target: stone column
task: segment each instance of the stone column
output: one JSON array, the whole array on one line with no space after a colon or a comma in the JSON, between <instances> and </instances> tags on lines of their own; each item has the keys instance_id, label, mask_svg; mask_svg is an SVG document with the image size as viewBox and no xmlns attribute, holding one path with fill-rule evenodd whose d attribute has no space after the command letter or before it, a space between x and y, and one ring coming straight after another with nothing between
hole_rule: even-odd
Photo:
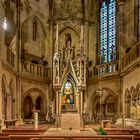
<instances>
[{"instance_id":1,"label":"stone column","mask_svg":"<svg viewBox=\"0 0 140 140\"><path fill-rule=\"evenodd\" d=\"M80 94L80 114L82 118L83 112L83 91L81 91Z\"/></svg>"},{"instance_id":2,"label":"stone column","mask_svg":"<svg viewBox=\"0 0 140 140\"><path fill-rule=\"evenodd\" d=\"M84 29L84 48L83 51L84 49L84 53L88 58L89 56L89 26L87 21L83 24L85 24Z\"/></svg>"},{"instance_id":3,"label":"stone column","mask_svg":"<svg viewBox=\"0 0 140 140\"><path fill-rule=\"evenodd\" d=\"M17 113L19 117L19 121L21 118L21 107L22 97L21 93L22 95L21 90L21 59L20 61L21 57L21 1L19 0L17 0L15 4L16 4L16 10L17 10L16 14L17 12L16 17L16 63L15 61L17 70L16 86L16 90L17 96L16 95L17 100L16 105L17 103Z\"/></svg>"},{"instance_id":4,"label":"stone column","mask_svg":"<svg viewBox=\"0 0 140 140\"><path fill-rule=\"evenodd\" d=\"M34 113L34 125L35 129L38 129L38 112L36 110Z\"/></svg>"},{"instance_id":5,"label":"stone column","mask_svg":"<svg viewBox=\"0 0 140 140\"><path fill-rule=\"evenodd\" d=\"M75 96L76 102L75 100L76 108L79 114L78 107L78 101L79 103L78 99L79 101L79 96L77 92Z\"/></svg>"},{"instance_id":6,"label":"stone column","mask_svg":"<svg viewBox=\"0 0 140 140\"><path fill-rule=\"evenodd\" d=\"M121 60L123 56L123 52L125 52L125 51L122 46L124 45L124 2L120 2L119 5L119 11L117 16L119 17L118 20L119 21L118 24L118 29L119 27L118 32L118 41L119 39L118 43L119 49L118 47L119 53L119 60ZM119 61L120 63L119 64L119 68L121 68L121 61Z\"/></svg>"},{"instance_id":7,"label":"stone column","mask_svg":"<svg viewBox=\"0 0 140 140\"><path fill-rule=\"evenodd\" d=\"M118 36L118 43L119 49L118 47L119 53L119 60L121 60L123 56L123 52L125 51L122 46L124 45L124 2L120 2L118 5L118 9L119 11L117 16L118 18L118 28L117 26L118 30L117 28L118 34L117 32ZM123 77L121 77L120 82L120 89L119 102L117 107L118 113L119 116L123 118L124 121L125 117L125 100L123 88ZM122 65L121 62L123 61L119 61L119 69L122 69ZM121 105L122 103L122 107ZM121 114L122 112L122 116Z\"/></svg>"},{"instance_id":8,"label":"stone column","mask_svg":"<svg viewBox=\"0 0 140 140\"><path fill-rule=\"evenodd\" d=\"M81 91L77 90L76 101L76 107L79 114L80 114L80 92Z\"/></svg>"},{"instance_id":9,"label":"stone column","mask_svg":"<svg viewBox=\"0 0 140 140\"><path fill-rule=\"evenodd\" d=\"M60 91L56 90L56 112L58 115L59 111L59 92Z\"/></svg>"},{"instance_id":10,"label":"stone column","mask_svg":"<svg viewBox=\"0 0 140 140\"><path fill-rule=\"evenodd\" d=\"M61 101L62 97L61 96L61 92L59 90L59 115L61 115Z\"/></svg>"},{"instance_id":11,"label":"stone column","mask_svg":"<svg viewBox=\"0 0 140 140\"><path fill-rule=\"evenodd\" d=\"M0 126L1 124L3 128L5 127L3 127L4 125L3 126L3 119L4 119L3 116L5 114L1 114L3 113L2 110L3 105L2 102L2 98L3 100L2 96L3 92L2 91L2 80L0 80L0 118L1 122ZM0 60L0 77L2 77L2 64Z\"/></svg>"}]
</instances>

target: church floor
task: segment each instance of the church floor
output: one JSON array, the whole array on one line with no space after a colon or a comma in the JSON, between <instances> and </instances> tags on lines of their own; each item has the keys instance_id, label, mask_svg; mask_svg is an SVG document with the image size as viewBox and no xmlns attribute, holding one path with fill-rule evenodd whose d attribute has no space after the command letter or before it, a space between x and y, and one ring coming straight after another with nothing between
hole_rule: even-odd
<instances>
[{"instance_id":1,"label":"church floor","mask_svg":"<svg viewBox=\"0 0 140 140\"><path fill-rule=\"evenodd\" d=\"M79 136L90 136L97 135L97 134L93 129L86 126L83 128L81 129L83 130L63 130L60 128L53 127L49 128L47 132L44 133L44 135L51 136L51 135L56 136L76 136L74 135Z\"/></svg>"},{"instance_id":2,"label":"church floor","mask_svg":"<svg viewBox=\"0 0 140 140\"><path fill-rule=\"evenodd\" d=\"M45 138L61 138L61 139L65 137L66 138L83 138L81 137L90 138L95 138L99 139L100 137L97 133L96 131L101 127L100 124L88 124L84 126L85 127L80 129L82 130L61 130L61 128L60 127L56 127L56 125L50 124L39 124L37 129L34 128L34 124L22 124L24 125L16 126L10 126L7 128L2 130L2 133L0 133L0 140L3 140L3 136L9 137L8 136L10 135L11 140L21 140L21 136L23 138L24 136L25 140L29 139L28 140L32 137L35 138L40 138L38 137ZM135 129L127 128L123 126L113 125L113 128L105 128L105 130L107 133L107 137L110 138L117 139L114 137L119 136L125 136L126 138L130 136L131 137L132 135L136 137L135 138L134 140L140 140L140 135L139 130ZM111 136L112 134L112 137Z\"/></svg>"}]
</instances>

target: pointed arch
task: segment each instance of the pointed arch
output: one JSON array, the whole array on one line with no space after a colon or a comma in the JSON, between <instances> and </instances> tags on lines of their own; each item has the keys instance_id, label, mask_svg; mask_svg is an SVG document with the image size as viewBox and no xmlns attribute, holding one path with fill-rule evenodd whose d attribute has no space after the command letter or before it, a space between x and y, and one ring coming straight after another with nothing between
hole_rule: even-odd
<instances>
[{"instance_id":1,"label":"pointed arch","mask_svg":"<svg viewBox=\"0 0 140 140\"><path fill-rule=\"evenodd\" d=\"M105 112L109 114L111 113L115 113L116 112L115 101L116 103L114 96L110 95L108 95L108 97L106 99L106 105Z\"/></svg>"},{"instance_id":2,"label":"pointed arch","mask_svg":"<svg viewBox=\"0 0 140 140\"><path fill-rule=\"evenodd\" d=\"M128 89L128 87L125 91L124 95L125 99L125 117L130 118L130 113L131 99L131 93Z\"/></svg>"},{"instance_id":3,"label":"pointed arch","mask_svg":"<svg viewBox=\"0 0 140 140\"><path fill-rule=\"evenodd\" d=\"M77 76L74 76L73 72L71 72L70 70L65 72L64 73L61 79L60 85L64 85L65 82L68 78L75 86L77 85L78 81L76 77ZM75 83L73 83L73 82L74 82Z\"/></svg>"},{"instance_id":4,"label":"pointed arch","mask_svg":"<svg viewBox=\"0 0 140 140\"><path fill-rule=\"evenodd\" d=\"M15 110L16 106L15 108L15 97L16 99L15 94L15 88L13 80L11 80L9 84L9 88L11 97L11 107L10 105L11 110L11 114L12 116L10 117L15 118L16 111Z\"/></svg>"},{"instance_id":5,"label":"pointed arch","mask_svg":"<svg viewBox=\"0 0 140 140\"><path fill-rule=\"evenodd\" d=\"M3 119L7 119L7 90L8 86L6 78L4 74L2 76L2 113Z\"/></svg>"},{"instance_id":6,"label":"pointed arch","mask_svg":"<svg viewBox=\"0 0 140 140\"><path fill-rule=\"evenodd\" d=\"M26 119L30 119L32 116L32 111L33 107L32 100L31 96L28 96L28 95L24 98L23 103L23 107L22 111L23 109L24 118Z\"/></svg>"},{"instance_id":7,"label":"pointed arch","mask_svg":"<svg viewBox=\"0 0 140 140\"><path fill-rule=\"evenodd\" d=\"M11 92L12 90L11 95L14 100L15 98L15 86L12 78L9 83L9 88Z\"/></svg>"},{"instance_id":8,"label":"pointed arch","mask_svg":"<svg viewBox=\"0 0 140 140\"><path fill-rule=\"evenodd\" d=\"M21 25L21 30L23 27L29 19L37 19L35 20L39 21L40 25L41 24L45 37L46 37L47 33L46 35L45 27L40 18L36 15L31 15L33 16L29 16L25 18Z\"/></svg>"},{"instance_id":9,"label":"pointed arch","mask_svg":"<svg viewBox=\"0 0 140 140\"><path fill-rule=\"evenodd\" d=\"M3 73L2 78L2 82L4 85L6 92L7 95L8 87L8 83L6 79L6 77Z\"/></svg>"},{"instance_id":10,"label":"pointed arch","mask_svg":"<svg viewBox=\"0 0 140 140\"><path fill-rule=\"evenodd\" d=\"M101 119L106 119L104 118L112 119L112 121L115 121L114 118L116 114L114 113L117 112L117 101L118 99L114 91L111 89L107 87L102 87L100 90L100 88L95 89L90 99L89 104L89 111L94 118L97 122ZM101 93L100 91L101 90Z\"/></svg>"},{"instance_id":11,"label":"pointed arch","mask_svg":"<svg viewBox=\"0 0 140 140\"><path fill-rule=\"evenodd\" d=\"M25 110L24 107L24 101L26 98L27 96L30 102L30 105L29 103L31 109L29 109L31 110L27 112L30 112L31 115L32 110L37 108L35 108L36 106L36 101L39 96L41 99L41 108L40 113L42 114L46 114L47 110L47 104L46 95L41 89L37 88L32 88L28 89L25 93L24 91L22 98L23 96L22 104L22 108L23 114Z\"/></svg>"},{"instance_id":12,"label":"pointed arch","mask_svg":"<svg viewBox=\"0 0 140 140\"><path fill-rule=\"evenodd\" d=\"M135 90L134 86L133 85L130 89L131 99L135 98L136 96L136 94L134 93L136 93Z\"/></svg>"},{"instance_id":13,"label":"pointed arch","mask_svg":"<svg viewBox=\"0 0 140 140\"><path fill-rule=\"evenodd\" d=\"M70 25L65 25L61 27L60 26L59 34L60 34L65 30L69 28L70 29L76 32L76 33L79 37L80 39L80 28L76 28L74 25L68 24Z\"/></svg>"},{"instance_id":14,"label":"pointed arch","mask_svg":"<svg viewBox=\"0 0 140 140\"><path fill-rule=\"evenodd\" d=\"M24 21L21 26L21 44L22 54L22 58L28 58L24 55L28 55L29 62L30 61L33 59L30 55L33 55L40 58L43 56L45 56L45 44L46 34L45 29L42 22L41 21L38 17L39 16L32 15L34 16L28 16Z\"/></svg>"}]
</instances>

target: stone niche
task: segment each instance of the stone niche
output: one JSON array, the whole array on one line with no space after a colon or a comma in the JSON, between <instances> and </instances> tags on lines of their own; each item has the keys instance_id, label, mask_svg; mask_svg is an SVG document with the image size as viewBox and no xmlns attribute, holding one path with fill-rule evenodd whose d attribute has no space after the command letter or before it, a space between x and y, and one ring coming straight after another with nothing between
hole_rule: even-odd
<instances>
[{"instance_id":1,"label":"stone niche","mask_svg":"<svg viewBox=\"0 0 140 140\"><path fill-rule=\"evenodd\" d=\"M76 113L65 113L61 115L61 129L64 130L80 130L80 114Z\"/></svg>"}]
</instances>

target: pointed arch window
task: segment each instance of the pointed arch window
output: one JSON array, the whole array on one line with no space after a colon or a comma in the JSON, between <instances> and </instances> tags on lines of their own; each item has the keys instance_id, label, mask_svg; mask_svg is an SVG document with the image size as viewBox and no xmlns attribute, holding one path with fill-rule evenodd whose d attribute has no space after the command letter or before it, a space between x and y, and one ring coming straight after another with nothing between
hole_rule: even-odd
<instances>
[{"instance_id":1,"label":"pointed arch window","mask_svg":"<svg viewBox=\"0 0 140 140\"><path fill-rule=\"evenodd\" d=\"M64 91L62 92L64 92L63 99L63 103L66 104L74 104L74 92L73 85L69 80L65 83L64 87Z\"/></svg>"},{"instance_id":2,"label":"pointed arch window","mask_svg":"<svg viewBox=\"0 0 140 140\"><path fill-rule=\"evenodd\" d=\"M37 26L38 28L37 24L37 20L35 18L33 21L33 36L32 37L35 42L37 38Z\"/></svg>"},{"instance_id":3,"label":"pointed arch window","mask_svg":"<svg viewBox=\"0 0 140 140\"><path fill-rule=\"evenodd\" d=\"M110 62L111 61L116 60L116 0L100 0L100 62L101 64Z\"/></svg>"}]
</instances>

